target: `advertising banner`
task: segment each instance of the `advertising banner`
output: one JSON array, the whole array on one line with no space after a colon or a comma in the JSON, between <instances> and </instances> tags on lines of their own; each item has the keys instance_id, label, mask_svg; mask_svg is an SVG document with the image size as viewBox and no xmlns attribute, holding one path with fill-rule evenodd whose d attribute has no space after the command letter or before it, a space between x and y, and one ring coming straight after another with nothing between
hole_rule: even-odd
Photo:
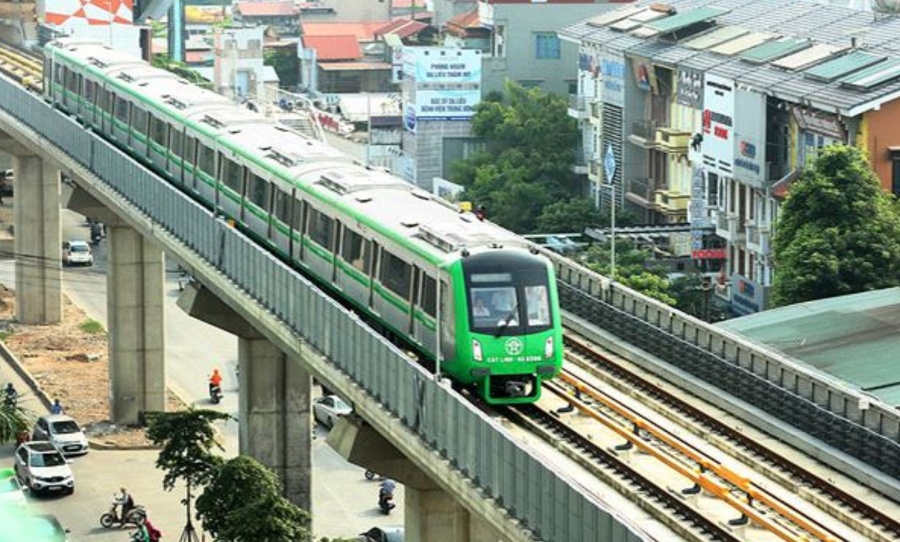
<instances>
[{"instance_id":1,"label":"advertising banner","mask_svg":"<svg viewBox=\"0 0 900 542\"><path fill-rule=\"evenodd\" d=\"M412 91L404 94L404 124L407 131L415 132L417 124L424 120L468 120L474 115L475 109L481 98L481 50L465 50L447 47L404 47L402 56L404 78L412 80Z\"/></svg>"},{"instance_id":2,"label":"advertising banner","mask_svg":"<svg viewBox=\"0 0 900 542\"><path fill-rule=\"evenodd\" d=\"M679 104L701 110L703 109L703 74L694 70L684 69L679 69L677 73L676 90L676 102Z\"/></svg>"},{"instance_id":3,"label":"advertising banner","mask_svg":"<svg viewBox=\"0 0 900 542\"><path fill-rule=\"evenodd\" d=\"M734 147L734 113L735 107L734 82L718 76L707 74L704 81L702 120L702 134L703 140L701 146L703 164L706 169L727 177L733 177Z\"/></svg>"},{"instance_id":4,"label":"advertising banner","mask_svg":"<svg viewBox=\"0 0 900 542\"><path fill-rule=\"evenodd\" d=\"M734 178L756 185L761 186L766 176L766 152L765 145L766 99L764 95L755 92L739 89L735 90L735 123L739 130L734 132L734 149L733 156Z\"/></svg>"},{"instance_id":5,"label":"advertising banner","mask_svg":"<svg viewBox=\"0 0 900 542\"><path fill-rule=\"evenodd\" d=\"M600 62L600 73L602 85L602 99L605 103L624 108L625 59L623 54L614 54L610 53L601 57Z\"/></svg>"}]
</instances>

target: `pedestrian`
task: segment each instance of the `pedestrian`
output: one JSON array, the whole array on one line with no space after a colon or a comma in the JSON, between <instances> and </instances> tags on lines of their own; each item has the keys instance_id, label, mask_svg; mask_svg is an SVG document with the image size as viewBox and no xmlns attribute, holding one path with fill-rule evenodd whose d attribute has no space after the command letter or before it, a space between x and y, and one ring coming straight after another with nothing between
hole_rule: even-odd
<instances>
[{"instance_id":1,"label":"pedestrian","mask_svg":"<svg viewBox=\"0 0 900 542\"><path fill-rule=\"evenodd\" d=\"M51 414L58 415L64 414L64 410L61 404L59 398L55 399L53 404L51 407Z\"/></svg>"}]
</instances>

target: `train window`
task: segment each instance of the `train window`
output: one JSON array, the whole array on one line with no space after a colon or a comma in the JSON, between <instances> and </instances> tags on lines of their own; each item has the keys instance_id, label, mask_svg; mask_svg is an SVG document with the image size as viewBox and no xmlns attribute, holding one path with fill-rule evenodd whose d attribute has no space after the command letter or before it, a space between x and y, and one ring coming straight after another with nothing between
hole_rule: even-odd
<instances>
[{"instance_id":1,"label":"train window","mask_svg":"<svg viewBox=\"0 0 900 542\"><path fill-rule=\"evenodd\" d=\"M308 229L308 234L312 240L328 250L332 250L333 228L334 220L316 209L310 208L309 212Z\"/></svg>"},{"instance_id":2,"label":"train window","mask_svg":"<svg viewBox=\"0 0 900 542\"><path fill-rule=\"evenodd\" d=\"M63 80L63 66L60 64L56 64L54 71L54 82L57 84L61 84Z\"/></svg>"},{"instance_id":3,"label":"train window","mask_svg":"<svg viewBox=\"0 0 900 542\"><path fill-rule=\"evenodd\" d=\"M211 177L215 177L215 152L202 143L198 143L198 155L197 164L202 171L207 175Z\"/></svg>"},{"instance_id":4,"label":"train window","mask_svg":"<svg viewBox=\"0 0 900 542\"><path fill-rule=\"evenodd\" d=\"M147 130L148 113L139 107L132 107L132 130L146 136Z\"/></svg>"},{"instance_id":5,"label":"train window","mask_svg":"<svg viewBox=\"0 0 900 542\"><path fill-rule=\"evenodd\" d=\"M292 211L290 224L291 228L299 232L302 231L303 218L303 201L295 198L293 201Z\"/></svg>"},{"instance_id":6,"label":"train window","mask_svg":"<svg viewBox=\"0 0 900 542\"><path fill-rule=\"evenodd\" d=\"M381 262L379 275L379 279L383 285L396 294L405 299L409 298L409 293L411 278L411 266L396 256L385 250L381 251Z\"/></svg>"},{"instance_id":7,"label":"train window","mask_svg":"<svg viewBox=\"0 0 900 542\"><path fill-rule=\"evenodd\" d=\"M112 101L113 93L105 89L101 92L100 98L101 100L98 105L102 110L104 112L108 114L112 114Z\"/></svg>"},{"instance_id":8,"label":"train window","mask_svg":"<svg viewBox=\"0 0 900 542\"><path fill-rule=\"evenodd\" d=\"M275 199L273 212L274 212L276 219L285 224L290 224L290 219L291 203L292 199L289 193L283 191L276 188L275 193Z\"/></svg>"},{"instance_id":9,"label":"train window","mask_svg":"<svg viewBox=\"0 0 900 542\"><path fill-rule=\"evenodd\" d=\"M73 93L80 94L78 87L78 81L76 72L72 71L67 71L66 76L66 87L69 91Z\"/></svg>"},{"instance_id":10,"label":"train window","mask_svg":"<svg viewBox=\"0 0 900 542\"><path fill-rule=\"evenodd\" d=\"M471 287L469 294L469 302L471 315L472 329L477 330L494 329L502 327L518 326L519 302L515 286L509 285L494 285L489 287Z\"/></svg>"},{"instance_id":11,"label":"train window","mask_svg":"<svg viewBox=\"0 0 900 542\"><path fill-rule=\"evenodd\" d=\"M228 159L223 159L222 178L222 182L229 188L239 194L242 194L242 176L243 170L242 166L233 161Z\"/></svg>"},{"instance_id":12,"label":"train window","mask_svg":"<svg viewBox=\"0 0 900 542\"><path fill-rule=\"evenodd\" d=\"M264 210L268 210L270 183L261 177L253 173L250 173L248 183L248 197L250 201Z\"/></svg>"},{"instance_id":13,"label":"train window","mask_svg":"<svg viewBox=\"0 0 900 542\"><path fill-rule=\"evenodd\" d=\"M436 315L436 280L433 278L423 273L423 281L419 304L424 311L429 315L433 317Z\"/></svg>"},{"instance_id":14,"label":"train window","mask_svg":"<svg viewBox=\"0 0 900 542\"><path fill-rule=\"evenodd\" d=\"M184 153L182 157L185 162L187 162L186 167L189 167L195 163L195 154L196 140L192 137L188 136L184 136Z\"/></svg>"},{"instance_id":15,"label":"train window","mask_svg":"<svg viewBox=\"0 0 900 542\"><path fill-rule=\"evenodd\" d=\"M96 83L92 82L94 81L87 80L85 84L84 95L86 102L93 103L95 95Z\"/></svg>"},{"instance_id":16,"label":"train window","mask_svg":"<svg viewBox=\"0 0 900 542\"><path fill-rule=\"evenodd\" d=\"M171 131L171 139L170 150L175 156L182 157L182 152L183 140L184 138L182 132L178 130L173 128Z\"/></svg>"},{"instance_id":17,"label":"train window","mask_svg":"<svg viewBox=\"0 0 900 542\"><path fill-rule=\"evenodd\" d=\"M544 285L534 285L532 286L525 286L526 312L529 326L545 326L550 324L550 310L547 287Z\"/></svg>"},{"instance_id":18,"label":"train window","mask_svg":"<svg viewBox=\"0 0 900 542\"><path fill-rule=\"evenodd\" d=\"M150 135L153 141L161 146L166 146L167 138L167 125L164 121L151 117L151 131Z\"/></svg>"},{"instance_id":19,"label":"train window","mask_svg":"<svg viewBox=\"0 0 900 542\"><path fill-rule=\"evenodd\" d=\"M115 115L116 119L122 122L127 124L128 120L129 102L121 97L116 97L115 110Z\"/></svg>"},{"instance_id":20,"label":"train window","mask_svg":"<svg viewBox=\"0 0 900 542\"><path fill-rule=\"evenodd\" d=\"M343 242L341 255L343 259L357 269L369 275L370 263L370 248L371 244L363 237L357 233L345 227L344 230Z\"/></svg>"}]
</instances>

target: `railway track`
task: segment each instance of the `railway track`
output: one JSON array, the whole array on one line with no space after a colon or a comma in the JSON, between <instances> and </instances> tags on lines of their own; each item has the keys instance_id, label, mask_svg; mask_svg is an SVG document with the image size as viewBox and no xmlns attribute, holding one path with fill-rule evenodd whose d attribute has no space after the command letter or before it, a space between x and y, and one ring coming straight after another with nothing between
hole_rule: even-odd
<instances>
[{"instance_id":1,"label":"railway track","mask_svg":"<svg viewBox=\"0 0 900 542\"><path fill-rule=\"evenodd\" d=\"M676 396L574 334L567 334L567 373L545 387L545 398L535 406L511 411L508 416L545 440L599 478L607 482L687 540L885 541L900 540L900 528L895 511L879 509L879 505L845 491L832 482L721 422L714 414L710 414Z\"/></svg>"},{"instance_id":2,"label":"railway track","mask_svg":"<svg viewBox=\"0 0 900 542\"><path fill-rule=\"evenodd\" d=\"M0 43L0 72L16 81L24 87L37 92L41 92L43 63L41 58L37 55L23 50L8 44Z\"/></svg>"}]
</instances>

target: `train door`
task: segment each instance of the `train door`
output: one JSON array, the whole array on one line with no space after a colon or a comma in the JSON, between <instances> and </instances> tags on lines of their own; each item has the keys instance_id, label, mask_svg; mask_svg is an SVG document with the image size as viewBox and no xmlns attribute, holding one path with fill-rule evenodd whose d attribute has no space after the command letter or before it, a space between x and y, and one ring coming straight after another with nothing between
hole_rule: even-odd
<instances>
[{"instance_id":1,"label":"train door","mask_svg":"<svg viewBox=\"0 0 900 542\"><path fill-rule=\"evenodd\" d=\"M420 278L416 295L416 306L414 311L412 336L429 351L436 351L436 336L435 332L437 299L436 279L423 270L419 270Z\"/></svg>"}]
</instances>

